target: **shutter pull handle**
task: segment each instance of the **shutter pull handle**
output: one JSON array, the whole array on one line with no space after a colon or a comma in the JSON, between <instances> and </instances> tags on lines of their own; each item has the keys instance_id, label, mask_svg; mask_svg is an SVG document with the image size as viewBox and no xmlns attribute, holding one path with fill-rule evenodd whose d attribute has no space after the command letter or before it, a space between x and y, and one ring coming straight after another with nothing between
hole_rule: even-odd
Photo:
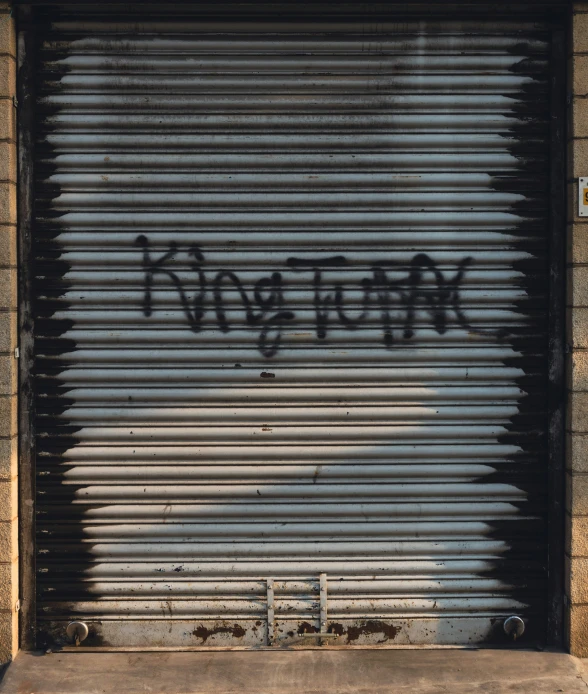
<instances>
[{"instance_id":1,"label":"shutter pull handle","mask_svg":"<svg viewBox=\"0 0 588 694\"><path fill-rule=\"evenodd\" d=\"M516 641L518 637L522 636L525 630L525 624L522 618L518 616L511 616L504 620L503 628L506 634L511 637L513 641Z\"/></svg>"},{"instance_id":2,"label":"shutter pull handle","mask_svg":"<svg viewBox=\"0 0 588 694\"><path fill-rule=\"evenodd\" d=\"M85 640L89 634L89 630L87 625L83 622L79 621L75 621L68 624L66 630L67 637L73 642L76 647L79 647L81 642Z\"/></svg>"}]
</instances>

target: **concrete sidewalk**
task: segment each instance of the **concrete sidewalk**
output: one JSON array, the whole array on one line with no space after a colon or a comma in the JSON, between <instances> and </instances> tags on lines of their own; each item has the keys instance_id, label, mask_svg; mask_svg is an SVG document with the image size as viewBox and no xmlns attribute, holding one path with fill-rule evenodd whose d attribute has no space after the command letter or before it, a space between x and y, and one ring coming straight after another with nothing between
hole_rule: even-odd
<instances>
[{"instance_id":1,"label":"concrete sidewalk","mask_svg":"<svg viewBox=\"0 0 588 694\"><path fill-rule=\"evenodd\" d=\"M507 694L588 693L588 663L562 653L496 650L359 650L347 651L326 649L299 651L260 651L167 653L63 653L44 655L21 653L9 668L0 687L2 694L337 694Z\"/></svg>"}]
</instances>

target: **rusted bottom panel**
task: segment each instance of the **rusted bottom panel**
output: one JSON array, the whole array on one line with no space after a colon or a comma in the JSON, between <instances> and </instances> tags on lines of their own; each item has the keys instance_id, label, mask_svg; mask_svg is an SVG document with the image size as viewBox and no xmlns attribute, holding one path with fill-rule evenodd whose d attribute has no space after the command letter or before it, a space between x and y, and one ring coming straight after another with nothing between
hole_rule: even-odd
<instances>
[{"instance_id":1,"label":"rusted bottom panel","mask_svg":"<svg viewBox=\"0 0 588 694\"><path fill-rule=\"evenodd\" d=\"M274 647L355 646L463 645L513 643L503 630L504 617L487 616L458 617L446 615L441 617L388 620L370 619L335 619L327 622L325 637L320 635L318 620L276 620L274 630ZM257 648L269 646L267 622L261 619L217 620L183 620L179 619L143 620L124 619L87 622L90 636L83 642L83 647L142 648L238 647ZM39 645L48 648L71 646L66 636L67 621L49 621L40 625ZM534 632L534 643L542 620L538 617L527 633ZM521 644L526 640L523 634ZM535 621L532 616L528 622Z\"/></svg>"}]
</instances>

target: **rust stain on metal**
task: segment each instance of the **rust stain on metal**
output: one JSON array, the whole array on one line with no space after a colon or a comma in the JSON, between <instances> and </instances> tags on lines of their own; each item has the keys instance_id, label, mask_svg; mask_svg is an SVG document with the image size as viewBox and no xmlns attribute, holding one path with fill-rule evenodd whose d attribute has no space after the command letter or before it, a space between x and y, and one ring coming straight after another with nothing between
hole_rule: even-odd
<instances>
[{"instance_id":1,"label":"rust stain on metal","mask_svg":"<svg viewBox=\"0 0 588 694\"><path fill-rule=\"evenodd\" d=\"M235 638L242 638L246 635L246 631L238 623L233 625L227 625L219 626L213 629L208 629L202 625L198 626L192 633L196 637L201 639L203 645L211 637L215 635L224 633L229 634Z\"/></svg>"},{"instance_id":2,"label":"rust stain on metal","mask_svg":"<svg viewBox=\"0 0 588 694\"><path fill-rule=\"evenodd\" d=\"M307 622L301 622L298 627L297 631L298 635L318 633L318 628L314 626Z\"/></svg>"},{"instance_id":3,"label":"rust stain on metal","mask_svg":"<svg viewBox=\"0 0 588 694\"><path fill-rule=\"evenodd\" d=\"M350 626L346 629L342 624L336 623L331 623L328 628L329 633L333 633L339 636L347 635L347 644L357 640L362 635L382 634L384 638L380 639L377 643L384 643L390 640L394 640L401 628L379 620L368 620L356 626Z\"/></svg>"},{"instance_id":4,"label":"rust stain on metal","mask_svg":"<svg viewBox=\"0 0 588 694\"><path fill-rule=\"evenodd\" d=\"M272 432L273 430L272 428L265 426L260 429L264 432Z\"/></svg>"}]
</instances>

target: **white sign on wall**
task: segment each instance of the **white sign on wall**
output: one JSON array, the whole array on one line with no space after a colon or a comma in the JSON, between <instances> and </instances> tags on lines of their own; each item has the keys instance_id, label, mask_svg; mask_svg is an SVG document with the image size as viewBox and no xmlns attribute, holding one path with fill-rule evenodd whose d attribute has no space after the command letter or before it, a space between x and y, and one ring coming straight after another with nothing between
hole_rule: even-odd
<instances>
[{"instance_id":1,"label":"white sign on wall","mask_svg":"<svg viewBox=\"0 0 588 694\"><path fill-rule=\"evenodd\" d=\"M588 178L582 176L579 180L579 189L578 193L579 203L579 216L588 216Z\"/></svg>"}]
</instances>

